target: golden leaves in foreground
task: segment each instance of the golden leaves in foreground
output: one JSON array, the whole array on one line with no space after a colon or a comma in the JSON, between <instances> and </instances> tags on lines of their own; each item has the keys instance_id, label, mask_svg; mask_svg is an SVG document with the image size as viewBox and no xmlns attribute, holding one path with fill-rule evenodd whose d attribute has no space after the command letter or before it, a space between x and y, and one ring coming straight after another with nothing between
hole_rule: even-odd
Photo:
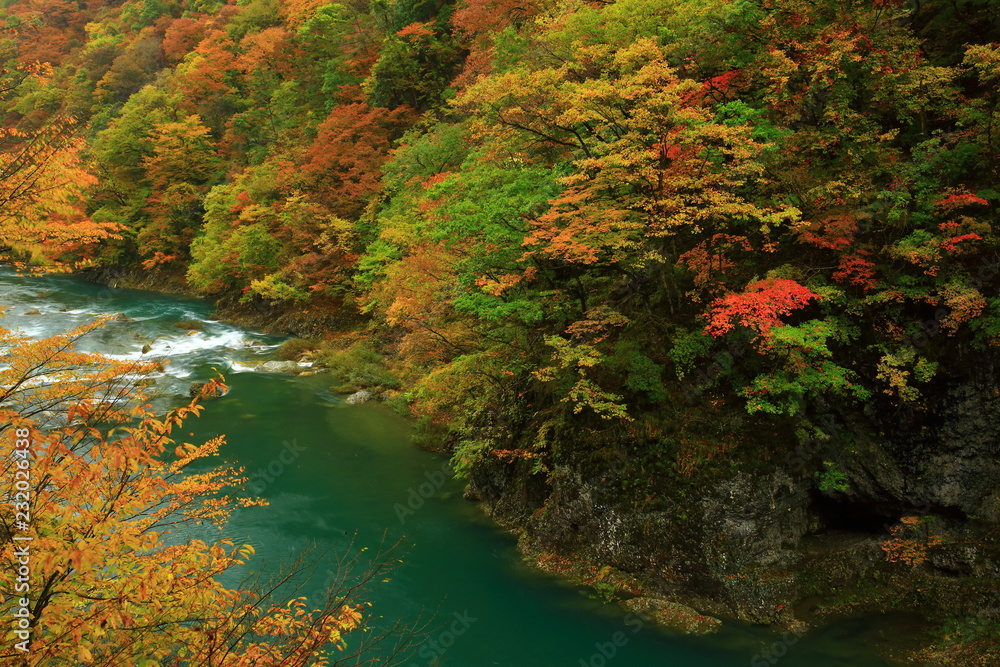
<instances>
[{"instance_id":1,"label":"golden leaves in foreground","mask_svg":"<svg viewBox=\"0 0 1000 667\"><path fill-rule=\"evenodd\" d=\"M328 602L324 609L310 609L301 597L279 607L268 602L268 593L227 589L217 577L250 559L254 549L222 538L207 541L193 538L191 530L208 523L222 528L235 506L264 504L261 499L234 499L245 479L240 468L204 466L225 442L221 436L199 445L174 441L175 432L200 412L199 398L160 417L153 414L135 380L156 368L156 364L113 360L75 350L75 342L104 323L104 319L66 334L35 342L0 328L0 491L4 498L27 498L27 506L0 505L0 587L28 599L31 616L31 649L28 655L16 650L12 625L5 624L0 661L24 659L26 665L210 665L214 667L328 665L330 652L344 648L343 635L361 624L360 608ZM30 432L30 464L27 491L14 453L15 443ZM19 563L15 547L30 547L30 573L21 580L29 590L16 589ZM12 596L0 603L0 613L9 618L15 600Z\"/></svg>"}]
</instances>

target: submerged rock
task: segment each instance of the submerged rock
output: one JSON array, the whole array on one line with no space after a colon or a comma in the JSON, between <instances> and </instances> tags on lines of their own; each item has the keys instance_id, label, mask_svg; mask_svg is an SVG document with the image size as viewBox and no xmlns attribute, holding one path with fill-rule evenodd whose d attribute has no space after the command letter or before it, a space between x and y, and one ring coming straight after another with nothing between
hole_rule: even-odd
<instances>
[{"instance_id":1,"label":"submerged rock","mask_svg":"<svg viewBox=\"0 0 1000 667\"><path fill-rule=\"evenodd\" d=\"M723 623L716 618L699 614L695 609L679 603L653 598L641 597L629 600L623 603L627 609L662 626L687 634L703 635L717 632Z\"/></svg>"},{"instance_id":2,"label":"submerged rock","mask_svg":"<svg viewBox=\"0 0 1000 667\"><path fill-rule=\"evenodd\" d=\"M365 403L369 401L373 398L372 393L366 390L361 390L349 396L345 399L345 402L352 405L357 404Z\"/></svg>"},{"instance_id":3,"label":"submerged rock","mask_svg":"<svg viewBox=\"0 0 1000 667\"><path fill-rule=\"evenodd\" d=\"M295 361L279 360L271 360L267 361L251 360L236 362L230 360L231 363L238 364L242 370L251 370L261 372L288 373L294 373L298 374L302 368L307 368L307 365Z\"/></svg>"},{"instance_id":4,"label":"submerged rock","mask_svg":"<svg viewBox=\"0 0 1000 667\"><path fill-rule=\"evenodd\" d=\"M28 316L33 315L39 315L41 314L39 310L37 309L32 309L25 312L24 315Z\"/></svg>"},{"instance_id":5,"label":"submerged rock","mask_svg":"<svg viewBox=\"0 0 1000 667\"><path fill-rule=\"evenodd\" d=\"M185 329L191 331L204 331L204 323L198 320L182 320L174 323L172 326L182 329Z\"/></svg>"}]
</instances>

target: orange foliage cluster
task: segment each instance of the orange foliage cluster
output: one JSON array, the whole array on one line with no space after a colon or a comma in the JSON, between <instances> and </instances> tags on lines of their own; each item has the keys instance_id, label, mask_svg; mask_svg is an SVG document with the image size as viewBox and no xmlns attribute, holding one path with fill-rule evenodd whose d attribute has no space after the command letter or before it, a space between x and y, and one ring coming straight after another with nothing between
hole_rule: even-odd
<instances>
[{"instance_id":1,"label":"orange foliage cluster","mask_svg":"<svg viewBox=\"0 0 1000 667\"><path fill-rule=\"evenodd\" d=\"M391 110L370 106L365 103L337 104L317 129L318 134L306 153L301 175L308 179L295 184L301 187L306 185L316 193L316 197L338 215L349 219L359 215L367 199L380 190L380 167L388 157L388 148L392 140L398 136L411 119L411 110L404 106Z\"/></svg>"},{"instance_id":2,"label":"orange foliage cluster","mask_svg":"<svg viewBox=\"0 0 1000 667\"><path fill-rule=\"evenodd\" d=\"M836 271L832 274L832 278L836 281L860 287L864 292L875 288L877 284L876 275L876 264L860 255L845 255L841 257Z\"/></svg>"},{"instance_id":3,"label":"orange foliage cluster","mask_svg":"<svg viewBox=\"0 0 1000 667\"><path fill-rule=\"evenodd\" d=\"M526 21L535 15L540 9L539 3L532 0L466 0L452 14L451 23L460 30L468 34L486 34L499 32L508 26Z\"/></svg>"},{"instance_id":4,"label":"orange foliage cluster","mask_svg":"<svg viewBox=\"0 0 1000 667\"><path fill-rule=\"evenodd\" d=\"M821 221L813 222L799 233L802 240L817 247L832 250L838 250L851 245L853 236L859 227L856 220L852 215L839 215Z\"/></svg>"},{"instance_id":5,"label":"orange foliage cluster","mask_svg":"<svg viewBox=\"0 0 1000 667\"><path fill-rule=\"evenodd\" d=\"M811 291L795 281L786 279L767 279L748 285L745 292L732 294L715 300L711 305L712 311L706 317L709 321L705 328L706 332L717 337L723 335L735 328L736 323L754 330L761 335L766 337L771 328L781 324L780 316L787 316L795 310L807 306L811 300L820 299L819 295Z\"/></svg>"},{"instance_id":6,"label":"orange foliage cluster","mask_svg":"<svg viewBox=\"0 0 1000 667\"><path fill-rule=\"evenodd\" d=\"M988 206L989 202L981 197L968 193L951 194L944 198L934 202L934 204L943 210L947 211L953 209L975 204Z\"/></svg>"},{"instance_id":7,"label":"orange foliage cluster","mask_svg":"<svg viewBox=\"0 0 1000 667\"><path fill-rule=\"evenodd\" d=\"M939 535L931 534L925 518L914 516L905 516L900 519L900 523L890 529L891 538L882 543L882 548L886 555L886 560L890 562L899 562L913 567L917 567L928 560L928 551L945 543L943 537Z\"/></svg>"},{"instance_id":8,"label":"orange foliage cluster","mask_svg":"<svg viewBox=\"0 0 1000 667\"><path fill-rule=\"evenodd\" d=\"M77 124L70 118L62 116L35 131L27 132L11 128L0 132L0 137L9 148L0 153L0 240L16 252L15 260L31 260L36 264L52 265L62 263L71 267L82 265L100 241L115 237L121 226L108 222L94 222L86 215L84 195L98 181L82 157L83 140L74 136Z\"/></svg>"}]
</instances>

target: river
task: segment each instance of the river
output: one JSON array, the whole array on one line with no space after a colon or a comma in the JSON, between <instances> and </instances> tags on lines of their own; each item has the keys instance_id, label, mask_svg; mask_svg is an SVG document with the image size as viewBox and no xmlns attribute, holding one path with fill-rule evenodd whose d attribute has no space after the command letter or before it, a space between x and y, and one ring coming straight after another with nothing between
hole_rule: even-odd
<instances>
[{"instance_id":1,"label":"river","mask_svg":"<svg viewBox=\"0 0 1000 667\"><path fill-rule=\"evenodd\" d=\"M111 289L66 276L24 277L0 266L0 325L38 337L57 333L106 312L123 312L131 321L114 322L86 338L80 347L123 357L138 357L148 344L147 356L169 359L164 374L155 380L160 408L185 402L190 382L210 378L215 369L224 374L231 393L208 403L203 416L185 425L198 439L226 433L223 459L246 467L252 477L251 489L270 501L267 507L237 510L225 533L256 548L250 567L272 567L312 543L343 545L356 534L355 543L375 549L385 535L411 546L402 566L373 592L371 613L386 620L436 614L436 624L406 665L451 667L603 667L758 667L777 663L784 667L873 667L886 664L873 656L881 624L867 619L840 622L788 644L764 630L728 622L718 634L702 638L683 637L638 624L621 609L587 597L585 592L524 565L516 552L514 539L494 526L474 504L462 499L462 482L438 475L447 460L413 446L408 421L380 404L346 405L322 375L294 376L253 371L252 361L263 359L281 340L211 320L211 305L205 301L144 291ZM172 325L180 320L199 320L204 330L192 334ZM326 574L317 571L311 581L314 589ZM420 508L411 513L399 511L409 503Z\"/></svg>"}]
</instances>

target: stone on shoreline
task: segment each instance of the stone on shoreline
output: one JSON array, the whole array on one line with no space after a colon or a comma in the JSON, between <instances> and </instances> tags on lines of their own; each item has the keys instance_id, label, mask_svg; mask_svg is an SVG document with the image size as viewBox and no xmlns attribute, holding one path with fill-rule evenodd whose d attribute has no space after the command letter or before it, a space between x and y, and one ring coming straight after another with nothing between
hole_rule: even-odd
<instances>
[{"instance_id":1,"label":"stone on shoreline","mask_svg":"<svg viewBox=\"0 0 1000 667\"><path fill-rule=\"evenodd\" d=\"M687 634L702 635L717 632L723 623L716 618L699 614L695 609L679 603L654 598L640 597L625 601L623 605L629 610L662 626Z\"/></svg>"},{"instance_id":2,"label":"stone on shoreline","mask_svg":"<svg viewBox=\"0 0 1000 667\"><path fill-rule=\"evenodd\" d=\"M345 402L352 405L357 404L365 403L369 401L373 398L372 393L366 390L361 390L349 396L345 399Z\"/></svg>"}]
</instances>

